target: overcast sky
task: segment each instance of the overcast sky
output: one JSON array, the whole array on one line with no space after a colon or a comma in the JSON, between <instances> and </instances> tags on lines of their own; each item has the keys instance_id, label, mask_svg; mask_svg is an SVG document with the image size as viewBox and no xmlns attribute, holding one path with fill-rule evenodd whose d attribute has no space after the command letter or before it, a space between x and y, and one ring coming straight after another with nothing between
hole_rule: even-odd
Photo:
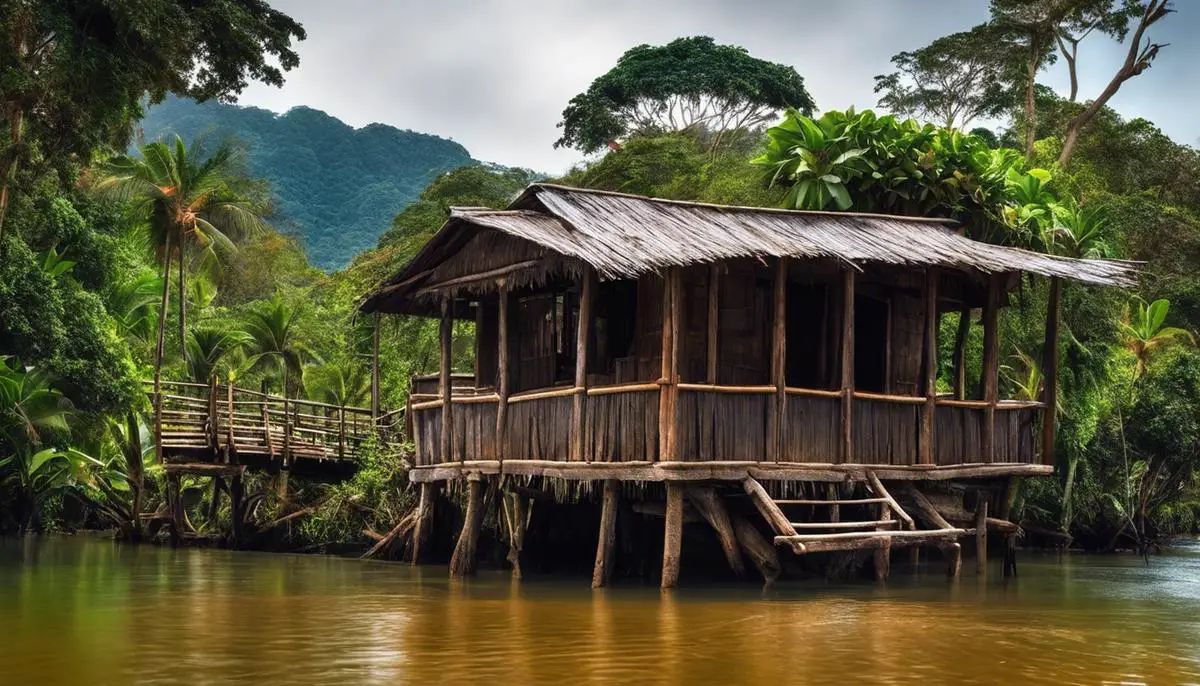
<instances>
[{"instance_id":1,"label":"overcast sky","mask_svg":"<svg viewBox=\"0 0 1200 686\"><path fill-rule=\"evenodd\" d=\"M300 44L301 66L289 74L283 89L254 85L243 94L240 102L282 112L299 104L321 109L356 127L376 122L453 138L479 159L557 174L582 158L576 151L553 149L560 114L569 99L614 65L621 53L638 43L662 44L681 36L710 35L720 42L743 46L756 57L791 65L802 75L820 110L874 106L873 76L888 70L891 55L987 20L987 0L423 0L272 0L272 4L303 23L309 38ZM1200 80L1200 47L1194 39L1200 26L1200 0L1176 0L1178 10L1151 31L1154 41L1170 43L1149 71L1126 84L1110 104L1127 117L1140 116L1153 120L1176 140L1193 145L1200 143ZM1081 44L1081 99L1099 93L1125 55L1126 47L1098 35ZM1039 78L1065 94L1066 73L1059 65Z\"/></svg>"}]
</instances>

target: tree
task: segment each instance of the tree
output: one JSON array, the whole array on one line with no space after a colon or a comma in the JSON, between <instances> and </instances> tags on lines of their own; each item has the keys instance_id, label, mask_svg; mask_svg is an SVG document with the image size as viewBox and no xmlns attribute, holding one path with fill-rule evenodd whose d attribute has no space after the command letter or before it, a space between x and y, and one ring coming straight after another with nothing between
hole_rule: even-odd
<instances>
[{"instance_id":1,"label":"tree","mask_svg":"<svg viewBox=\"0 0 1200 686\"><path fill-rule=\"evenodd\" d=\"M247 343L249 368L272 367L279 375L283 392L286 396L295 394L302 379L304 360L316 358L305 341L301 340L301 335L296 325L300 309L289 304L277 295L264 308L249 313L244 328L251 338Z\"/></svg>"},{"instance_id":2,"label":"tree","mask_svg":"<svg viewBox=\"0 0 1200 686\"><path fill-rule=\"evenodd\" d=\"M587 90L571 99L558 126L564 130L555 147L574 147L591 154L611 142L636 135L654 135L676 131L715 131L712 150L729 141L729 133L760 128L787 107L809 114L815 106L801 76L792 67L752 58L744 48L716 44L711 37L679 38L664 46L639 45L627 51L610 71L596 79Z\"/></svg>"},{"instance_id":3,"label":"tree","mask_svg":"<svg viewBox=\"0 0 1200 686\"><path fill-rule=\"evenodd\" d=\"M1081 42L1094 32L1099 32L1110 36L1119 42L1124 42L1129 28L1129 21L1142 13L1140 0L1083 0L1075 2L1065 15L1055 37L1058 48L1067 65L1070 82L1070 90L1069 101L1076 101L1078 94L1078 49Z\"/></svg>"},{"instance_id":4,"label":"tree","mask_svg":"<svg viewBox=\"0 0 1200 686\"><path fill-rule=\"evenodd\" d=\"M218 368L223 360L239 351L251 341L250 335L245 331L212 326L204 326L191 329L188 333L188 340L186 348L186 357L188 373L194 383L207 384L217 372Z\"/></svg>"},{"instance_id":5,"label":"tree","mask_svg":"<svg viewBox=\"0 0 1200 686\"><path fill-rule=\"evenodd\" d=\"M239 237L262 229L262 220L255 208L233 194L229 186L237 181L235 149L229 144L222 145L206 158L194 143L191 150L176 136L173 147L159 141L140 147L140 157L120 156L108 163L108 174L97 185L98 192L129 202L148 230L148 241L162 270L162 286L154 364L154 393L159 394L164 350L165 327L170 285L171 259L177 259L179 275L180 346L186 348L186 303L187 299L185 253L191 250L213 251L219 249L233 251L231 236Z\"/></svg>"},{"instance_id":6,"label":"tree","mask_svg":"<svg viewBox=\"0 0 1200 686\"><path fill-rule=\"evenodd\" d=\"M1127 350L1133 355L1135 363L1134 378L1139 379L1146 373L1153 355L1162 350L1180 342L1195 344L1193 333L1181 328L1165 326L1165 321L1170 309L1170 302L1165 299L1158 299L1148 304L1138 298L1133 304L1124 321L1120 323L1120 328Z\"/></svg>"},{"instance_id":7,"label":"tree","mask_svg":"<svg viewBox=\"0 0 1200 686\"><path fill-rule=\"evenodd\" d=\"M934 120L948 128L965 128L978 117L997 117L1008 109L1014 99L1015 71L1019 71L1020 47L1012 41L1010 33L993 24L984 24L967 31L944 36L917 50L898 53L890 59L898 71L875 77L875 93L882 93L878 105L900 114Z\"/></svg>"},{"instance_id":8,"label":"tree","mask_svg":"<svg viewBox=\"0 0 1200 686\"><path fill-rule=\"evenodd\" d=\"M1057 58L1053 48L1060 25L1079 0L991 0L990 8L993 21L997 26L1018 36L1023 46L1025 70L1021 82L1025 89L1024 110L1025 143L1024 150L1026 157L1032 157L1036 125L1035 93L1036 89L1036 76L1046 64L1053 62Z\"/></svg>"},{"instance_id":9,"label":"tree","mask_svg":"<svg viewBox=\"0 0 1200 686\"><path fill-rule=\"evenodd\" d=\"M98 144L127 141L131 122L141 113L141 102L148 92L151 103L160 101L169 91L198 99L233 99L252 80L282 86L283 72L299 65L291 41L305 39L304 29L290 17L270 7L265 0L227 0L199 3L176 0L152 0L132 3L101 0L0 0L0 112L8 132L7 148L0 157L0 239L9 203L10 188L23 161L36 158L61 165L75 155L86 161ZM35 141L38 155L31 155Z\"/></svg>"}]
</instances>

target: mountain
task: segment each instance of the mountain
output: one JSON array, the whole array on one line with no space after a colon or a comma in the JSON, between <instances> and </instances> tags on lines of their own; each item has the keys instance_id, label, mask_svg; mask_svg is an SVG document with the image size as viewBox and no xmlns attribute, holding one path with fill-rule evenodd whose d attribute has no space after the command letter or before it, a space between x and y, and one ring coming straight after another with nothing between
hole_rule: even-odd
<instances>
[{"instance_id":1,"label":"mountain","mask_svg":"<svg viewBox=\"0 0 1200 686\"><path fill-rule=\"evenodd\" d=\"M200 103L173 97L148 109L138 133L147 142L178 133L188 143L202 136L212 142L232 137L246 145L248 174L269 181L276 214L271 220L276 229L301 236L312 264L328 270L342 268L358 253L376 246L378 236L388 229L392 218L419 195L422 190L441 173L475 162L461 144L436 136L374 123L358 130L319 110L298 106L281 115L264 109L211 102Z\"/></svg>"}]
</instances>

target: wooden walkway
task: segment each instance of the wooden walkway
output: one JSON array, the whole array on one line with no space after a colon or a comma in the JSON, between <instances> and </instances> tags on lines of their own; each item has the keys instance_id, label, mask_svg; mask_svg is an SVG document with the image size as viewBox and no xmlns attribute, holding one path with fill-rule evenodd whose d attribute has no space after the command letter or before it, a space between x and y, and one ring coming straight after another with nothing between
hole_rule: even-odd
<instances>
[{"instance_id":1,"label":"wooden walkway","mask_svg":"<svg viewBox=\"0 0 1200 686\"><path fill-rule=\"evenodd\" d=\"M154 433L164 461L192 461L237 464L250 457L253 461L277 462L282 468L305 462L352 462L357 460L360 446L377 434L385 444L402 440L404 411L399 410L374 417L370 408L334 405L308 400L288 398L216 383L208 385L164 380L161 384L161 403L157 402L151 384L147 383L147 390L155 410Z\"/></svg>"}]
</instances>

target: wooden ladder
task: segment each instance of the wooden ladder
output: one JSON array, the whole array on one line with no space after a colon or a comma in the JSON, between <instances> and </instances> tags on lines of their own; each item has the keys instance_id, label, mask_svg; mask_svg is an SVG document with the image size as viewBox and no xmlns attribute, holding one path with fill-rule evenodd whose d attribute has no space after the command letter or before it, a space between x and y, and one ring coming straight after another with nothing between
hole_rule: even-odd
<instances>
[{"instance_id":1,"label":"wooden ladder","mask_svg":"<svg viewBox=\"0 0 1200 686\"><path fill-rule=\"evenodd\" d=\"M954 550L961 552L955 539L974 534L972 530L958 528L947 525L936 529L917 529L915 521L892 496L873 472L867 471L866 480L871 493L868 497L852 498L774 499L756 479L747 476L743 485L756 507L775 532L774 545L790 548L797 555L816 553L876 549L877 574L881 579L887 576L887 555L892 548L929 544L936 545L954 557ZM829 507L831 515L828 521L793 522L784 512L784 508L797 506ZM834 514L843 506L874 506L875 518L843 521Z\"/></svg>"}]
</instances>

